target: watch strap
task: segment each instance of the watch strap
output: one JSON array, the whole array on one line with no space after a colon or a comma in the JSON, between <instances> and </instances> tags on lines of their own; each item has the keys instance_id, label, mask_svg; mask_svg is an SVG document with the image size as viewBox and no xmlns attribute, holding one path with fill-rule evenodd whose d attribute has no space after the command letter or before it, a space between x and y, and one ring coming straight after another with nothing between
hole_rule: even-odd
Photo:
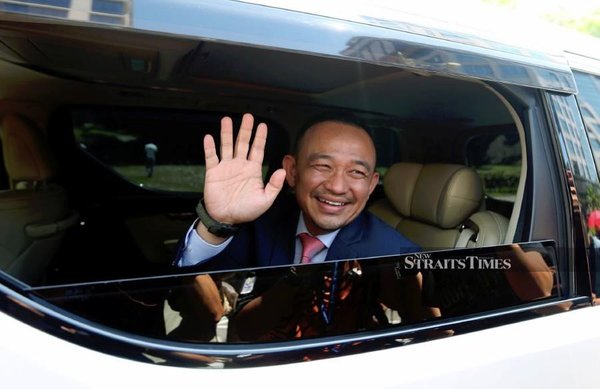
<instances>
[{"instance_id":1,"label":"watch strap","mask_svg":"<svg viewBox=\"0 0 600 389\"><path fill-rule=\"evenodd\" d=\"M233 235L239 230L239 226L219 222L213 219L208 213L205 208L203 198L198 203L196 208L196 212L201 222L205 225L209 232L217 236L225 238L229 237Z\"/></svg>"}]
</instances>

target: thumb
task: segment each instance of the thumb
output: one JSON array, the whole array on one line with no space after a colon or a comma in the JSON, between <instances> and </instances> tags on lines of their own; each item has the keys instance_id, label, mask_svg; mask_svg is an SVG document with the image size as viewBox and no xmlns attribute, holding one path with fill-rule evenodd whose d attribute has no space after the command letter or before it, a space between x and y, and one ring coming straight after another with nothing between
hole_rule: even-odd
<instances>
[{"instance_id":1,"label":"thumb","mask_svg":"<svg viewBox=\"0 0 600 389\"><path fill-rule=\"evenodd\" d=\"M273 173L269 181L265 187L265 194L272 203L280 192L283 187L286 175L286 171L283 169L279 169Z\"/></svg>"}]
</instances>

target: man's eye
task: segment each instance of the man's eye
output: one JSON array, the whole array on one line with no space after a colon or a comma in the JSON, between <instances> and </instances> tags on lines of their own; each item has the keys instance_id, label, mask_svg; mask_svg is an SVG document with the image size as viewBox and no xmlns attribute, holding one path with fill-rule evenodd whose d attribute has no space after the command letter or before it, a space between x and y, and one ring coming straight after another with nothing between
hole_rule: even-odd
<instances>
[{"instance_id":1,"label":"man's eye","mask_svg":"<svg viewBox=\"0 0 600 389\"><path fill-rule=\"evenodd\" d=\"M329 165L325 164L316 164L312 166L319 171L327 171L331 170L331 167Z\"/></svg>"},{"instance_id":2,"label":"man's eye","mask_svg":"<svg viewBox=\"0 0 600 389\"><path fill-rule=\"evenodd\" d=\"M350 173L351 176L359 178L363 178L367 176L367 175L364 171L360 170L351 170Z\"/></svg>"}]
</instances>

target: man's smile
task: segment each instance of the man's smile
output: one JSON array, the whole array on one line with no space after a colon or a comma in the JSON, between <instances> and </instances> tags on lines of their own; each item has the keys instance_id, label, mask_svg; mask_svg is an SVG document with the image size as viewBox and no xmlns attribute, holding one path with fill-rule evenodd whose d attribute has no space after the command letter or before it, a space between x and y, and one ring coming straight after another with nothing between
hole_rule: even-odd
<instances>
[{"instance_id":1,"label":"man's smile","mask_svg":"<svg viewBox=\"0 0 600 389\"><path fill-rule=\"evenodd\" d=\"M323 203L331 206L335 206L340 207L345 205L349 203L345 202L333 201L329 200L319 197L317 197L317 200Z\"/></svg>"}]
</instances>

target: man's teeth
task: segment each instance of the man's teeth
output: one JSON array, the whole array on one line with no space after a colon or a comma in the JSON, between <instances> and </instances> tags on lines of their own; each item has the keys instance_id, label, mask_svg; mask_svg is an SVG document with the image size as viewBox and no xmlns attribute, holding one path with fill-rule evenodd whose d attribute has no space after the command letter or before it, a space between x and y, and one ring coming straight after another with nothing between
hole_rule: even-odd
<instances>
[{"instance_id":1,"label":"man's teeth","mask_svg":"<svg viewBox=\"0 0 600 389\"><path fill-rule=\"evenodd\" d=\"M319 201L329 205L336 206L342 206L346 204L343 202L336 202L323 199L319 198Z\"/></svg>"}]
</instances>

